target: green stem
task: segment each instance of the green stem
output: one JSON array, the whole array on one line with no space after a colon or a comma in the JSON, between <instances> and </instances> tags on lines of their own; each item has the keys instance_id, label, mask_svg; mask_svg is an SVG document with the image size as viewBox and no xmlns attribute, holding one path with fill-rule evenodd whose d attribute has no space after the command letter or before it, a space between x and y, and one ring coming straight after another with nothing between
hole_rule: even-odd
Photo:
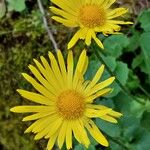
<instances>
[{"instance_id":1,"label":"green stem","mask_svg":"<svg viewBox=\"0 0 150 150\"><path fill-rule=\"evenodd\" d=\"M146 95L149 97L150 97L150 94L140 85L139 84L139 89Z\"/></svg>"}]
</instances>

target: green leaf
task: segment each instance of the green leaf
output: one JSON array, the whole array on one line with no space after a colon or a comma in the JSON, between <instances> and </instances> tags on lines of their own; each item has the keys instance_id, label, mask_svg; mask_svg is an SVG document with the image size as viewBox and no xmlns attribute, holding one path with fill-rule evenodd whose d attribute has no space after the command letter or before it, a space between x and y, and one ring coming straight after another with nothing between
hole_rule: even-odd
<instances>
[{"instance_id":1,"label":"green leaf","mask_svg":"<svg viewBox=\"0 0 150 150\"><path fill-rule=\"evenodd\" d=\"M79 144L75 146L74 150L84 150L84 146L80 144Z\"/></svg>"},{"instance_id":2,"label":"green leaf","mask_svg":"<svg viewBox=\"0 0 150 150\"><path fill-rule=\"evenodd\" d=\"M123 48L127 47L129 43L129 40L126 35L122 34L120 35L114 35L110 36L104 40L104 46L107 53L116 58L118 58L121 54L122 56L122 52Z\"/></svg>"},{"instance_id":3,"label":"green leaf","mask_svg":"<svg viewBox=\"0 0 150 150\"><path fill-rule=\"evenodd\" d=\"M140 45L139 43L140 39L140 33L134 29L133 28L132 33L133 34L130 38L129 36L129 44L125 50L125 51L130 52L132 52L136 50Z\"/></svg>"},{"instance_id":4,"label":"green leaf","mask_svg":"<svg viewBox=\"0 0 150 150\"><path fill-rule=\"evenodd\" d=\"M137 55L133 60L132 65L133 70L134 69L139 66L140 66L140 65L143 61L143 55L141 54Z\"/></svg>"},{"instance_id":5,"label":"green leaf","mask_svg":"<svg viewBox=\"0 0 150 150\"><path fill-rule=\"evenodd\" d=\"M101 130L104 132L104 136L105 134L105 133L111 136L112 137L119 137L121 133L121 129L119 125L118 124L114 124L103 120L101 119L96 119L96 123L97 125L100 129Z\"/></svg>"},{"instance_id":6,"label":"green leaf","mask_svg":"<svg viewBox=\"0 0 150 150\"><path fill-rule=\"evenodd\" d=\"M141 123L142 127L143 127L149 130L150 132L150 112L146 112L146 110L143 114L141 121Z\"/></svg>"},{"instance_id":7,"label":"green leaf","mask_svg":"<svg viewBox=\"0 0 150 150\"><path fill-rule=\"evenodd\" d=\"M140 39L140 43L142 51L144 57L144 61L146 65L147 71L147 72L149 75L150 78L150 68L149 70L150 62L150 50L149 46L150 42L150 32L146 32L142 34Z\"/></svg>"},{"instance_id":8,"label":"green leaf","mask_svg":"<svg viewBox=\"0 0 150 150\"><path fill-rule=\"evenodd\" d=\"M139 18L139 22L141 23L141 27L146 31L150 31L150 9L144 11L143 12Z\"/></svg>"},{"instance_id":9,"label":"green leaf","mask_svg":"<svg viewBox=\"0 0 150 150\"><path fill-rule=\"evenodd\" d=\"M0 3L0 18L1 18L5 15L6 11L6 6L4 0L1 0Z\"/></svg>"},{"instance_id":10,"label":"green leaf","mask_svg":"<svg viewBox=\"0 0 150 150\"><path fill-rule=\"evenodd\" d=\"M140 126L140 119L137 118L133 116L128 116L124 115L120 120L119 123L121 127L121 128L123 131L123 137L129 142L131 142L134 138L135 134L136 136L137 131Z\"/></svg>"},{"instance_id":11,"label":"green leaf","mask_svg":"<svg viewBox=\"0 0 150 150\"><path fill-rule=\"evenodd\" d=\"M25 0L7 0L8 4L8 8L10 11L13 10L20 12L24 10L26 8L25 4Z\"/></svg>"},{"instance_id":12,"label":"green leaf","mask_svg":"<svg viewBox=\"0 0 150 150\"><path fill-rule=\"evenodd\" d=\"M114 73L116 77L119 81L119 83L120 81L122 85L125 86L128 79L129 70L127 66L128 65L120 61L119 62L118 60L117 65L115 69ZM115 82L112 84L113 92L107 97L113 97L117 95L121 90L121 89L117 82Z\"/></svg>"},{"instance_id":13,"label":"green leaf","mask_svg":"<svg viewBox=\"0 0 150 150\"><path fill-rule=\"evenodd\" d=\"M150 141L149 143L150 139L150 132L146 130L142 130L142 132L138 135L137 136L136 142L132 145L131 150L150 150Z\"/></svg>"}]
</instances>

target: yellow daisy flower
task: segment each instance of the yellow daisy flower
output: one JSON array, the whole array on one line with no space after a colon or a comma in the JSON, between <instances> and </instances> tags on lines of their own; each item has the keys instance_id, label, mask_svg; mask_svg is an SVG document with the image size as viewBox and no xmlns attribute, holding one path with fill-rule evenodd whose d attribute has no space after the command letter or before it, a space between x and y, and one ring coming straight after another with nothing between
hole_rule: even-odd
<instances>
[{"instance_id":1,"label":"yellow daisy flower","mask_svg":"<svg viewBox=\"0 0 150 150\"><path fill-rule=\"evenodd\" d=\"M41 63L34 59L36 66L30 65L29 64L29 68L36 79L25 73L22 74L27 81L35 88L38 93L27 91L21 89L17 90L23 97L33 102L38 103L38 105L22 106L18 106L11 108L11 112L22 113L34 113L30 115L23 118L23 121L36 121L32 124L26 129L25 133L32 132L36 134L35 139L36 140L43 138L48 139L47 149L51 150L55 143L57 142L60 150L65 142L67 149L72 148L72 141L73 135L79 143L81 143L87 147L89 146L90 142L87 134L87 130L97 142L104 146L108 146L108 142L93 121L92 118L99 118L113 123L117 123L116 117L117 118L121 117L122 114L102 105L97 105L93 103L95 99L104 95L112 91L112 89L108 87L114 80L116 78L112 77L99 83L98 81L101 77L104 70L104 64L100 67L91 81L85 81L83 77L86 71L88 64L88 58L86 54L86 50L83 50L80 56L75 71L74 68L74 64L73 55L72 51L69 51L67 59L67 65L65 65L64 59L60 50L57 53L57 60L51 52L49 52L50 64L48 62L43 56L40 57Z\"/></svg>"},{"instance_id":2,"label":"yellow daisy flower","mask_svg":"<svg viewBox=\"0 0 150 150\"><path fill-rule=\"evenodd\" d=\"M128 12L126 11L129 11L125 8L119 8L113 9L109 7L117 0L62 0L64 1L56 0L51 0L51 2L58 6L57 8L52 6L53 7L50 7L51 11L57 15L52 17L52 18L57 21L68 27L79 27L78 31L77 31L68 44L68 49L69 49L74 46L79 39L83 39L88 46L91 44L91 39L95 39L93 40L100 46L98 47L104 48L102 43L96 36L96 32L101 32L105 35L110 34L117 34L120 29L120 24L133 24L130 22L126 22L119 20L114 19L118 17L119 17Z\"/></svg>"}]
</instances>

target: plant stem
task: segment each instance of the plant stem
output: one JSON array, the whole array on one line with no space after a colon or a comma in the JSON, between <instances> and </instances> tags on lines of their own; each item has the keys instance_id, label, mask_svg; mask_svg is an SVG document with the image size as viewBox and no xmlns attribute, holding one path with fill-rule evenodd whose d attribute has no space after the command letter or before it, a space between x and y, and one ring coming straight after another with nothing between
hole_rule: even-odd
<instances>
[{"instance_id":1,"label":"plant stem","mask_svg":"<svg viewBox=\"0 0 150 150\"><path fill-rule=\"evenodd\" d=\"M45 16L45 13L41 0L37 0L39 9L40 9L43 19L43 21L45 28L47 31L49 38L53 45L56 52L57 52L58 48L58 47L53 36L53 35L50 30L48 26L47 20Z\"/></svg>"}]
</instances>

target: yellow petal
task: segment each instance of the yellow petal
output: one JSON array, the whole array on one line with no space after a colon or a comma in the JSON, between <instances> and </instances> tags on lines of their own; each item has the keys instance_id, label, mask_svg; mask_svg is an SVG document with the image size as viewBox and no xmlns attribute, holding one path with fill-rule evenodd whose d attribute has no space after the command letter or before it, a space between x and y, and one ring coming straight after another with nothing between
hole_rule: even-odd
<instances>
[{"instance_id":1,"label":"yellow petal","mask_svg":"<svg viewBox=\"0 0 150 150\"><path fill-rule=\"evenodd\" d=\"M133 24L133 22L128 22L117 20L109 20L108 23L113 24Z\"/></svg>"},{"instance_id":2,"label":"yellow petal","mask_svg":"<svg viewBox=\"0 0 150 150\"><path fill-rule=\"evenodd\" d=\"M66 132L66 145L67 149L71 149L72 147L72 124L71 126L72 122L73 121L68 121Z\"/></svg>"},{"instance_id":3,"label":"yellow petal","mask_svg":"<svg viewBox=\"0 0 150 150\"><path fill-rule=\"evenodd\" d=\"M20 95L25 98L29 100L40 104L48 105L52 105L55 103L46 97L40 94L38 94L33 92L25 91L27 90L18 89L17 92L19 92Z\"/></svg>"},{"instance_id":4,"label":"yellow petal","mask_svg":"<svg viewBox=\"0 0 150 150\"><path fill-rule=\"evenodd\" d=\"M128 9L126 8L118 8L111 10L108 14L108 19L112 19L120 16L128 12Z\"/></svg>"},{"instance_id":5,"label":"yellow petal","mask_svg":"<svg viewBox=\"0 0 150 150\"><path fill-rule=\"evenodd\" d=\"M46 117L47 116L51 117L52 116L49 116L53 114L57 112L54 110L47 110L47 112L41 112L31 115L30 115L26 117L24 117L22 121L27 121L36 120L40 118Z\"/></svg>"},{"instance_id":6,"label":"yellow petal","mask_svg":"<svg viewBox=\"0 0 150 150\"><path fill-rule=\"evenodd\" d=\"M90 91L88 95L88 96L93 94L102 89L110 85L115 79L115 77L111 77L107 79L102 82L99 83L94 86Z\"/></svg>"},{"instance_id":7,"label":"yellow petal","mask_svg":"<svg viewBox=\"0 0 150 150\"><path fill-rule=\"evenodd\" d=\"M112 109L108 108L109 109L98 110L86 108L85 115L89 118L95 118L103 116L109 113L109 111L110 113Z\"/></svg>"},{"instance_id":8,"label":"yellow petal","mask_svg":"<svg viewBox=\"0 0 150 150\"><path fill-rule=\"evenodd\" d=\"M24 132L24 133L28 133L31 132L34 128L35 127L45 120L45 118L42 118L38 120L31 124Z\"/></svg>"},{"instance_id":9,"label":"yellow petal","mask_svg":"<svg viewBox=\"0 0 150 150\"><path fill-rule=\"evenodd\" d=\"M55 101L55 96L51 93L44 87L42 85L35 81L36 80L32 78L32 77L25 73L22 73L23 77L30 83L31 83L34 88L46 97L50 99L51 100Z\"/></svg>"},{"instance_id":10,"label":"yellow petal","mask_svg":"<svg viewBox=\"0 0 150 150\"><path fill-rule=\"evenodd\" d=\"M71 50L69 50L67 60L67 73L68 71L67 78L68 84L68 88L71 88L72 87L73 73L74 64L73 59L73 54Z\"/></svg>"},{"instance_id":11,"label":"yellow petal","mask_svg":"<svg viewBox=\"0 0 150 150\"><path fill-rule=\"evenodd\" d=\"M60 83L60 85L63 89L64 87L63 78L61 73L57 62L54 56L50 51L49 53L49 57L51 64L52 70L55 76Z\"/></svg>"},{"instance_id":12,"label":"yellow petal","mask_svg":"<svg viewBox=\"0 0 150 150\"><path fill-rule=\"evenodd\" d=\"M89 122L86 122L85 126L93 138L99 143L104 146L108 147L109 145L108 141L107 140L100 131L91 119Z\"/></svg>"},{"instance_id":13,"label":"yellow petal","mask_svg":"<svg viewBox=\"0 0 150 150\"><path fill-rule=\"evenodd\" d=\"M63 78L65 84L66 83L67 73L66 72L66 68L65 64L64 59L60 50L58 50L57 55L60 68Z\"/></svg>"},{"instance_id":14,"label":"yellow petal","mask_svg":"<svg viewBox=\"0 0 150 150\"><path fill-rule=\"evenodd\" d=\"M51 110L52 107L48 106L27 106L23 105L25 106L16 106L10 109L10 111L18 113L24 113L37 112L46 112L47 110Z\"/></svg>"},{"instance_id":15,"label":"yellow petal","mask_svg":"<svg viewBox=\"0 0 150 150\"><path fill-rule=\"evenodd\" d=\"M105 0L103 4L103 5L105 8L106 9L107 9L117 0Z\"/></svg>"},{"instance_id":16,"label":"yellow petal","mask_svg":"<svg viewBox=\"0 0 150 150\"><path fill-rule=\"evenodd\" d=\"M50 10L55 14L60 16L64 16L62 17L65 18L69 20L76 21L74 20L78 17L76 16L75 16L62 10L52 6L51 8L50 6Z\"/></svg>"},{"instance_id":17,"label":"yellow petal","mask_svg":"<svg viewBox=\"0 0 150 150\"><path fill-rule=\"evenodd\" d=\"M113 123L118 123L116 119L110 116L106 115L102 116L100 116L100 118L106 121Z\"/></svg>"},{"instance_id":18,"label":"yellow petal","mask_svg":"<svg viewBox=\"0 0 150 150\"><path fill-rule=\"evenodd\" d=\"M91 43L91 41L93 29L89 29L86 34L85 43L89 46Z\"/></svg>"},{"instance_id":19,"label":"yellow petal","mask_svg":"<svg viewBox=\"0 0 150 150\"><path fill-rule=\"evenodd\" d=\"M72 48L80 38L81 29L77 31L72 38L68 44L68 49Z\"/></svg>"},{"instance_id":20,"label":"yellow petal","mask_svg":"<svg viewBox=\"0 0 150 150\"><path fill-rule=\"evenodd\" d=\"M78 83L80 79L81 81L81 79L83 75L82 73L83 73L86 61L86 50L83 50L82 53L81 53L76 67L74 76L73 81L73 86L75 89Z\"/></svg>"},{"instance_id":21,"label":"yellow petal","mask_svg":"<svg viewBox=\"0 0 150 150\"><path fill-rule=\"evenodd\" d=\"M97 93L86 98L86 102L88 103L89 101L90 103L94 101L93 100L101 96L103 96L112 91L112 89L110 88L107 88L103 89L98 92Z\"/></svg>"},{"instance_id":22,"label":"yellow petal","mask_svg":"<svg viewBox=\"0 0 150 150\"><path fill-rule=\"evenodd\" d=\"M59 148L61 149L64 143L66 134L67 126L67 121L64 121L61 127L58 135L58 140L57 138Z\"/></svg>"},{"instance_id":23,"label":"yellow petal","mask_svg":"<svg viewBox=\"0 0 150 150\"><path fill-rule=\"evenodd\" d=\"M92 37L100 48L104 49L104 47L101 41L96 37L95 32L94 34L93 32Z\"/></svg>"},{"instance_id":24,"label":"yellow petal","mask_svg":"<svg viewBox=\"0 0 150 150\"><path fill-rule=\"evenodd\" d=\"M85 92L89 92L87 91L90 90L100 79L104 71L104 65L101 65L101 66L96 73L94 77L85 90Z\"/></svg>"},{"instance_id":25,"label":"yellow petal","mask_svg":"<svg viewBox=\"0 0 150 150\"><path fill-rule=\"evenodd\" d=\"M60 127L62 123L62 119L61 118L57 118L56 120L52 122L49 122L49 125L44 129L40 132L36 134L35 138L33 139L37 140L41 139L43 137L47 138L48 135L48 139L49 138L55 134L58 130ZM50 121L50 119L48 120Z\"/></svg>"},{"instance_id":26,"label":"yellow petal","mask_svg":"<svg viewBox=\"0 0 150 150\"><path fill-rule=\"evenodd\" d=\"M58 132L55 133L55 134L51 136L52 137L48 140L47 149L48 150L52 150L53 147L55 143L56 139L58 135Z\"/></svg>"},{"instance_id":27,"label":"yellow petal","mask_svg":"<svg viewBox=\"0 0 150 150\"><path fill-rule=\"evenodd\" d=\"M48 83L50 82L47 82L35 67L31 65L29 65L29 68L34 75L40 82L40 83L44 85L45 89L46 87L48 91L49 90L52 94L57 95L57 90L54 89L51 84Z\"/></svg>"},{"instance_id":28,"label":"yellow petal","mask_svg":"<svg viewBox=\"0 0 150 150\"><path fill-rule=\"evenodd\" d=\"M40 63L34 59L35 62L38 68L42 74L46 79L53 87L55 89L59 92L61 91L61 87L59 86L60 84L58 80L55 76L49 64L46 59L42 56L40 58L44 67L46 68L44 69Z\"/></svg>"},{"instance_id":29,"label":"yellow petal","mask_svg":"<svg viewBox=\"0 0 150 150\"><path fill-rule=\"evenodd\" d=\"M47 131L49 130L49 131L45 137L46 138L50 138L53 134L59 130L60 130L60 128L63 122L63 119L61 118L59 118L53 122L48 128Z\"/></svg>"},{"instance_id":30,"label":"yellow petal","mask_svg":"<svg viewBox=\"0 0 150 150\"><path fill-rule=\"evenodd\" d=\"M72 125L73 131L75 137L78 141L80 143L84 144L86 148L89 146L90 142L85 129L82 122L83 121L77 120L75 121L74 121Z\"/></svg>"},{"instance_id":31,"label":"yellow petal","mask_svg":"<svg viewBox=\"0 0 150 150\"><path fill-rule=\"evenodd\" d=\"M68 27L77 27L79 25L74 21L73 21L65 19L62 18L57 16L50 17L52 18L52 19L58 22L63 24L64 25Z\"/></svg>"},{"instance_id":32,"label":"yellow petal","mask_svg":"<svg viewBox=\"0 0 150 150\"><path fill-rule=\"evenodd\" d=\"M59 0L51 0L52 4L53 3L64 10L71 14L76 15L76 13L73 8L75 7L71 8L69 4L70 4L70 2L66 0L61 1Z\"/></svg>"}]
</instances>

